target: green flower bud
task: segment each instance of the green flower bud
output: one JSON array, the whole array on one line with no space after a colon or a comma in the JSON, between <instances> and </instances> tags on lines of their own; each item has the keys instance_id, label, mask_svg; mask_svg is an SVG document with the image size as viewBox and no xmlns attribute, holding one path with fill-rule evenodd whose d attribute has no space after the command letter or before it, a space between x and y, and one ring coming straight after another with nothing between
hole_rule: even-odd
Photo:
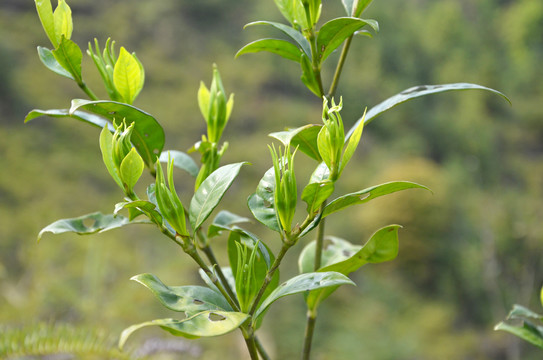
<instances>
[{"instance_id":1,"label":"green flower bud","mask_svg":"<svg viewBox=\"0 0 543 360\"><path fill-rule=\"evenodd\" d=\"M345 139L344 127L343 124L342 119L339 113L342 108L342 98L338 106L332 99L332 107L328 108L328 102L324 98L323 113L322 117L324 125L319 132L317 140L318 148L319 153L330 171L330 180L335 181L339 175L342 155Z\"/></svg>"},{"instance_id":2,"label":"green flower bud","mask_svg":"<svg viewBox=\"0 0 543 360\"><path fill-rule=\"evenodd\" d=\"M255 266L257 257L258 247L257 243L251 250L246 244L236 242L237 251L238 255L237 260L237 267L235 277L236 292L240 305L241 312L248 312L254 298L257 294L259 288L256 283L256 271Z\"/></svg>"},{"instance_id":3,"label":"green flower bud","mask_svg":"<svg viewBox=\"0 0 543 360\"><path fill-rule=\"evenodd\" d=\"M177 233L182 236L189 236L186 226L186 220L184 208L176 192L173 179L173 160L169 157L168 164L168 178L169 188L166 184L163 171L159 161L156 164L156 172L157 174L155 188L157 203L164 219L168 222Z\"/></svg>"},{"instance_id":4,"label":"green flower bud","mask_svg":"<svg viewBox=\"0 0 543 360\"><path fill-rule=\"evenodd\" d=\"M287 232L291 230L293 220L296 208L297 200L297 191L296 180L294 170L294 163L293 161L296 150L291 155L290 146L286 147L284 156L279 148L279 155L273 146L270 149L274 166L275 178L275 192L274 196L275 206L275 210L282 228Z\"/></svg>"}]
</instances>

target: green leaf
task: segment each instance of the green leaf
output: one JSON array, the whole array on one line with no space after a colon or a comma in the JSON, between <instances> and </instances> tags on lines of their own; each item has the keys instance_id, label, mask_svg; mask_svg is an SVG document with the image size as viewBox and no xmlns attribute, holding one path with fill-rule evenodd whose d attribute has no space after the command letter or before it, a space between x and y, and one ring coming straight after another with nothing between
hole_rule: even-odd
<instances>
[{"instance_id":1,"label":"green leaf","mask_svg":"<svg viewBox=\"0 0 543 360\"><path fill-rule=\"evenodd\" d=\"M316 273L307 273L296 276L283 283L272 292L262 303L256 312L254 317L257 317L269 307L275 301L282 297L294 294L327 287L348 284L355 285L349 278L342 274L335 272L318 272Z\"/></svg>"},{"instance_id":2,"label":"green leaf","mask_svg":"<svg viewBox=\"0 0 543 360\"><path fill-rule=\"evenodd\" d=\"M353 134L349 139L341 160L339 172L341 174L343 170L354 154L355 151L358 146L363 131L364 123L362 120L355 130Z\"/></svg>"},{"instance_id":3,"label":"green leaf","mask_svg":"<svg viewBox=\"0 0 543 360\"><path fill-rule=\"evenodd\" d=\"M54 56L51 50L40 46L37 47L39 57L41 62L50 70L57 74L68 78L74 80L74 78L70 72L63 68Z\"/></svg>"},{"instance_id":4,"label":"green leaf","mask_svg":"<svg viewBox=\"0 0 543 360\"><path fill-rule=\"evenodd\" d=\"M53 13L55 33L55 37L57 41L60 45L62 42L62 38L70 39L72 34L73 29L72 14L70 8L64 0L59 0L57 7Z\"/></svg>"},{"instance_id":5,"label":"green leaf","mask_svg":"<svg viewBox=\"0 0 543 360\"><path fill-rule=\"evenodd\" d=\"M173 160L174 166L187 172L192 176L196 178L198 174L199 170L198 166L192 158L187 154L183 152L174 150L167 150L169 151L164 151L160 154L159 161L164 163L168 163L168 153L172 160Z\"/></svg>"},{"instance_id":6,"label":"green leaf","mask_svg":"<svg viewBox=\"0 0 543 360\"><path fill-rule=\"evenodd\" d=\"M334 237L327 237L327 243L323 251L319 272L327 272L332 271L347 275L357 270L364 265L368 263L378 263L392 260L397 256L399 247L398 235L399 225L390 225L381 229L374 233L364 246L354 245L342 239ZM301 272L306 272L313 271L315 256L315 240L304 248L299 258L299 266ZM329 288L315 290L310 292L306 299L309 309L316 309L322 301L335 291L338 287L327 287Z\"/></svg>"},{"instance_id":7,"label":"green leaf","mask_svg":"<svg viewBox=\"0 0 543 360\"><path fill-rule=\"evenodd\" d=\"M43 27L49 39L55 48L59 45L55 34L55 22L53 14L52 5L50 0L35 0L35 3L38 14Z\"/></svg>"},{"instance_id":8,"label":"green leaf","mask_svg":"<svg viewBox=\"0 0 543 360\"><path fill-rule=\"evenodd\" d=\"M300 0L275 0L276 5L282 14L291 24L295 26L299 26L303 28L307 28L307 22L304 8Z\"/></svg>"},{"instance_id":9,"label":"green leaf","mask_svg":"<svg viewBox=\"0 0 543 360\"><path fill-rule=\"evenodd\" d=\"M117 167L115 163L113 154L114 150L113 145L113 136L110 131L107 124L106 125L101 132L99 142L102 155L103 161L110 175L113 179L123 191L125 190L121 176Z\"/></svg>"},{"instance_id":10,"label":"green leaf","mask_svg":"<svg viewBox=\"0 0 543 360\"><path fill-rule=\"evenodd\" d=\"M274 198L275 186L275 176L274 169L272 166L264 175L258 185L255 193L248 198L248 206L254 217L260 222L272 230L277 232L281 232L275 209L275 202Z\"/></svg>"},{"instance_id":11,"label":"green leaf","mask_svg":"<svg viewBox=\"0 0 543 360\"><path fill-rule=\"evenodd\" d=\"M324 24L319 31L317 38L317 46L319 62L323 63L329 55L343 43L343 42L357 31L366 25L375 26L376 22L370 22L367 20L362 20L357 18L345 17L334 19Z\"/></svg>"},{"instance_id":12,"label":"green leaf","mask_svg":"<svg viewBox=\"0 0 543 360\"><path fill-rule=\"evenodd\" d=\"M508 319L535 319L541 321L543 321L543 315L536 313L529 309L523 306L516 304L515 304L512 309L508 316Z\"/></svg>"},{"instance_id":13,"label":"green leaf","mask_svg":"<svg viewBox=\"0 0 543 360\"><path fill-rule=\"evenodd\" d=\"M142 200L137 200L133 201L128 201L117 203L114 210L114 215L116 215L123 209L129 209L129 220L131 221L135 218L140 215L145 214L149 217L152 222L156 224L162 224L162 218L161 214L157 210L157 205L150 201Z\"/></svg>"},{"instance_id":14,"label":"green leaf","mask_svg":"<svg viewBox=\"0 0 543 360\"><path fill-rule=\"evenodd\" d=\"M373 0L342 0L342 2L345 8L346 12L348 16L359 17L362 13L372 1ZM357 5L356 9L354 9L354 4L356 3Z\"/></svg>"},{"instance_id":15,"label":"green leaf","mask_svg":"<svg viewBox=\"0 0 543 360\"><path fill-rule=\"evenodd\" d=\"M501 322L495 326L494 330L500 330L508 332L542 349L543 349L543 328L526 321L527 322L523 322L522 326L510 325L504 322Z\"/></svg>"},{"instance_id":16,"label":"green leaf","mask_svg":"<svg viewBox=\"0 0 543 360\"><path fill-rule=\"evenodd\" d=\"M311 59L311 49L310 44L306 38L297 30L289 26L280 23L267 21L255 21L257 22L252 22L248 24L243 28L256 25L269 25L275 27L281 31L297 43L309 59Z\"/></svg>"},{"instance_id":17,"label":"green leaf","mask_svg":"<svg viewBox=\"0 0 543 360\"><path fill-rule=\"evenodd\" d=\"M208 229L208 236L209 238L217 236L223 231L228 231L232 230L232 226L236 224L245 222L249 222L249 219L237 215L228 211L222 210L217 215Z\"/></svg>"},{"instance_id":18,"label":"green leaf","mask_svg":"<svg viewBox=\"0 0 543 360\"><path fill-rule=\"evenodd\" d=\"M269 136L282 142L285 147L290 144L293 147L298 149L317 161L322 161L321 157L318 150L317 137L322 125L309 124L298 128L269 134Z\"/></svg>"},{"instance_id":19,"label":"green leaf","mask_svg":"<svg viewBox=\"0 0 543 360\"><path fill-rule=\"evenodd\" d=\"M189 220L194 231L198 229L219 203L227 190L231 185L243 165L248 164L245 162L241 162L239 163L231 164L221 167L209 175L202 183L192 198L189 208Z\"/></svg>"},{"instance_id":20,"label":"green leaf","mask_svg":"<svg viewBox=\"0 0 543 360\"><path fill-rule=\"evenodd\" d=\"M213 310L228 311L232 310L227 301L218 293L206 287L196 286L177 286L171 287L164 284L159 278L152 274L139 274L130 279L138 282L148 288L165 307L171 310L179 312L185 312L187 316L191 316L203 311Z\"/></svg>"},{"instance_id":21,"label":"green leaf","mask_svg":"<svg viewBox=\"0 0 543 360\"><path fill-rule=\"evenodd\" d=\"M73 232L80 235L84 235L111 230L129 224L129 222L127 218L121 216L105 215L99 212L94 213L75 218L59 220L47 226L41 230L38 236L38 240L39 242L44 233L49 232L55 234L59 234L69 232Z\"/></svg>"},{"instance_id":22,"label":"green leaf","mask_svg":"<svg viewBox=\"0 0 543 360\"><path fill-rule=\"evenodd\" d=\"M137 152L135 148L132 148L128 154L122 161L120 167L120 175L124 185L131 191L143 173L144 167L144 163L142 158Z\"/></svg>"},{"instance_id":23,"label":"green leaf","mask_svg":"<svg viewBox=\"0 0 543 360\"><path fill-rule=\"evenodd\" d=\"M250 53L254 53L263 51L267 51L281 56L285 58L296 62L300 62L300 56L302 53L300 49L289 41L277 39L261 39L250 43L246 45L235 54L236 58L244 54Z\"/></svg>"},{"instance_id":24,"label":"green leaf","mask_svg":"<svg viewBox=\"0 0 543 360\"><path fill-rule=\"evenodd\" d=\"M466 83L452 83L454 84L432 85L428 85L416 86L405 90L389 98L367 111L365 118L360 118L349 131L346 138L349 138L362 120L367 124L371 122L375 118L385 112L400 104L416 98L432 94L451 91L476 90L483 90L491 92L500 96L511 104L511 101L502 93L496 90L486 87L474 84Z\"/></svg>"},{"instance_id":25,"label":"green leaf","mask_svg":"<svg viewBox=\"0 0 543 360\"><path fill-rule=\"evenodd\" d=\"M307 203L307 210L308 214L314 214L318 212L319 208L324 201L333 193L334 189L334 183L329 180L324 180L320 182L314 182L307 185L304 189L301 196L302 200Z\"/></svg>"},{"instance_id":26,"label":"green leaf","mask_svg":"<svg viewBox=\"0 0 543 360\"><path fill-rule=\"evenodd\" d=\"M143 68L141 67L134 54L130 54L124 47L121 47L119 57L115 64L113 72L113 81L116 89L126 103L131 104L140 92L143 87L144 81L144 75Z\"/></svg>"},{"instance_id":27,"label":"green leaf","mask_svg":"<svg viewBox=\"0 0 543 360\"><path fill-rule=\"evenodd\" d=\"M320 98L323 96L319 86L319 82L317 81L315 73L314 73L311 61L305 54L302 54L300 62L302 70L302 74L301 79L308 89Z\"/></svg>"},{"instance_id":28,"label":"green leaf","mask_svg":"<svg viewBox=\"0 0 543 360\"><path fill-rule=\"evenodd\" d=\"M77 119L77 120L88 123L88 124L102 128L108 124L111 129L114 129L111 123L105 119L97 115L90 113L82 111L76 111L72 113L67 109L55 109L47 110L33 109L25 118L25 123L40 117L45 116L60 118L64 117Z\"/></svg>"},{"instance_id":29,"label":"green leaf","mask_svg":"<svg viewBox=\"0 0 543 360\"><path fill-rule=\"evenodd\" d=\"M396 181L394 182L390 182L378 185L356 192L344 195L334 200L325 207L323 214L324 217L350 206L364 203L376 198L399 191L414 188L420 188L430 190L426 187L416 183L404 181Z\"/></svg>"},{"instance_id":30,"label":"green leaf","mask_svg":"<svg viewBox=\"0 0 543 360\"><path fill-rule=\"evenodd\" d=\"M63 36L57 48L57 49L52 51L53 55L62 68L63 68L70 73L76 82L81 83L82 81L81 67L82 59L82 54L81 50L77 44Z\"/></svg>"},{"instance_id":31,"label":"green leaf","mask_svg":"<svg viewBox=\"0 0 543 360\"><path fill-rule=\"evenodd\" d=\"M122 349L128 338L134 331L147 326L158 326L175 336L180 336L193 339L200 337L209 337L223 335L236 329L244 323L249 318L247 314L236 312L214 311L205 311L182 320L170 319L162 319L154 320L131 326L123 331L120 337L119 346Z\"/></svg>"},{"instance_id":32,"label":"green leaf","mask_svg":"<svg viewBox=\"0 0 543 360\"><path fill-rule=\"evenodd\" d=\"M164 130L154 117L147 113L133 106L121 103L110 101L97 101L73 100L70 110L70 115L76 115L78 110L92 113L112 122L120 123L124 118L128 124L134 122L134 129L131 137L131 141L143 159L148 168L153 169L156 161L163 148L165 140Z\"/></svg>"}]
</instances>

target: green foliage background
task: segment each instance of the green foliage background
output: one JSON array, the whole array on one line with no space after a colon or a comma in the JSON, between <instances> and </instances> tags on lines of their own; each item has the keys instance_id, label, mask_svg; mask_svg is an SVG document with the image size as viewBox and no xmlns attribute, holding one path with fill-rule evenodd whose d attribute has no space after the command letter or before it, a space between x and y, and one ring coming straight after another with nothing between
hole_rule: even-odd
<instances>
[{"instance_id":1,"label":"green foliage background","mask_svg":"<svg viewBox=\"0 0 543 360\"><path fill-rule=\"evenodd\" d=\"M365 129L362 144L336 192L344 193L383 181L407 180L429 185L435 195L415 191L374 201L327 222L327 232L361 244L375 228L391 223L401 223L399 258L389 264L368 266L353 278L359 287L341 289L320 312L314 349L315 359L540 359L540 353L507 334L492 332L493 325L504 317L513 302L537 308L537 290L541 286L543 240L543 2L536 0L376 0L366 13L380 22L381 31L373 40L362 38L354 42L338 94L344 95L343 118L349 128L367 107L413 85L461 82L477 83L503 91L514 102L511 109L500 98L477 92L438 95L414 101L384 115ZM24 115L33 108L67 108L71 98L85 97L69 80L56 76L41 65L34 48L48 44L31 1L2 0L0 11L0 324L17 326L44 320L101 327L116 335L127 325L169 315L144 289L127 279L136 273L153 272L169 284L184 285L200 281L194 267L173 245L145 227L133 227L88 237L46 235L39 245L34 241L40 229L53 221L97 211L111 213L121 195L101 162L98 144L99 130L66 120L46 119L23 126ZM236 50L259 35L258 30L242 31L244 23L261 19L283 21L271 0L154 0L71 0L75 26L73 39L82 47L95 36L103 43L108 35L137 55L146 68L146 86L135 105L153 114L167 130L167 149L188 150L205 130L195 97L200 80L210 81L213 61L219 66L227 91L236 93L235 110L223 138L231 143L223 162L249 161L255 165L243 169L222 206L249 217L244 201L270 164L266 146L269 132L320 121L320 103L300 84L298 67L272 55L259 54L233 59ZM279 359L297 358L303 335L304 306L301 298L284 299L263 329L265 339ZM235 333L216 340L197 340L205 359L237 359L245 354ZM99 89L99 81L89 58L84 61L84 73L92 89ZM189 177L179 173L177 186L188 194L193 185ZM341 14L340 0L324 3L331 13ZM285 271L294 273L296 260L293 255ZM137 339L163 334L143 331ZM252 230L263 235L263 229L255 225ZM265 239L273 248L275 239Z\"/></svg>"}]
</instances>

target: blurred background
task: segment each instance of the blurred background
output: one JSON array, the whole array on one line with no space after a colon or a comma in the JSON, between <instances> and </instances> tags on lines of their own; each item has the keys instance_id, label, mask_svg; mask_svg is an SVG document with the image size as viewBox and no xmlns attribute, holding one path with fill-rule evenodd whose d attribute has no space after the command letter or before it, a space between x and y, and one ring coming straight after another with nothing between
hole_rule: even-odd
<instances>
[{"instance_id":1,"label":"blurred background","mask_svg":"<svg viewBox=\"0 0 543 360\"><path fill-rule=\"evenodd\" d=\"M375 0L364 16L378 20L382 29L374 39L359 38L354 41L338 93L344 100L343 118L348 129L368 108L413 85L470 82L498 89L513 101L512 107L496 95L475 91L434 95L407 103L381 116L365 129L361 144L337 189L339 195L390 180L409 180L428 185L435 194L417 190L387 196L330 218L326 232L361 245L378 228L391 223L402 224L399 258L388 264L368 265L352 276L358 286L340 288L320 310L313 353L316 360L333 359L541 359L541 352L506 333L492 331L516 302L541 311L537 293L542 283L543 223L543 4L540 0ZM42 29L32 1L1 0L0 15L0 324L16 327L41 322L56 322L102 329L116 337L127 325L175 315L163 309L147 290L128 279L133 275L151 271L169 285L202 284L195 267L174 245L149 228L136 225L94 236L47 235L37 244L38 231L53 221L99 211L110 213L122 197L103 165L98 144L99 129L72 120L43 118L23 125L24 116L32 109L68 108L72 98L85 98L74 83L47 70L38 60L36 45L51 47ZM249 217L245 201L271 163L265 144L272 142L267 133L320 121L321 103L299 82L299 66L271 54L253 54L234 59L236 51L251 40L277 35L271 28L242 29L244 24L257 20L284 21L271 0L129 0L70 0L75 24L73 38L83 50L95 36L103 44L109 35L119 44L136 53L146 68L146 87L134 105L154 115L166 130L166 149L188 150L206 130L195 98L201 79L210 84L212 64L218 64L227 92L235 92L235 110L223 138L231 144L222 162L249 161L220 207ZM271 311L260 333L276 359L298 358L306 318L302 296L282 299ZM191 341L192 352L156 356L160 359L239 359L247 356L238 332L218 338ZM84 59L83 70L88 85L103 98L107 97L89 57ZM127 344L134 349L149 339L172 339L160 330L148 329L136 334ZM295 275L300 245L286 260L282 279ZM193 179L179 171L177 182L182 198L193 188ZM324 1L324 15L343 16L340 0ZM254 223L249 227L275 250L279 242ZM313 164L307 159L308 166L298 172L298 183L304 184ZM329 83L336 54L325 69L325 83ZM216 251L224 263L224 239L219 239ZM306 163L298 153L297 164Z\"/></svg>"}]
</instances>

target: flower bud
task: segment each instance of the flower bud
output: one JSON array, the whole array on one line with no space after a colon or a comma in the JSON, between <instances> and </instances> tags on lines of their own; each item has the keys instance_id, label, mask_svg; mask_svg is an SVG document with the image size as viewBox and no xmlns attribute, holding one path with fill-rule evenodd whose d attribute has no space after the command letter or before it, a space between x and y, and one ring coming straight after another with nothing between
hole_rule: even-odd
<instances>
[{"instance_id":1,"label":"flower bud","mask_svg":"<svg viewBox=\"0 0 543 360\"><path fill-rule=\"evenodd\" d=\"M318 150L320 155L330 171L330 180L335 181L339 175L339 170L345 139L343 122L339 113L342 107L342 99L338 106L332 99L332 107L328 108L328 103L326 99L324 99L322 120L324 124L319 133L317 138Z\"/></svg>"},{"instance_id":2,"label":"flower bud","mask_svg":"<svg viewBox=\"0 0 543 360\"><path fill-rule=\"evenodd\" d=\"M297 190L293 159L295 154L296 150L291 155L290 150L290 146L287 145L284 156L279 148L279 154L276 152L275 147L270 147L270 150L274 166L275 178L275 194L274 192L275 210L277 215L282 229L288 232L291 230L293 220L296 208L297 200Z\"/></svg>"}]
</instances>

